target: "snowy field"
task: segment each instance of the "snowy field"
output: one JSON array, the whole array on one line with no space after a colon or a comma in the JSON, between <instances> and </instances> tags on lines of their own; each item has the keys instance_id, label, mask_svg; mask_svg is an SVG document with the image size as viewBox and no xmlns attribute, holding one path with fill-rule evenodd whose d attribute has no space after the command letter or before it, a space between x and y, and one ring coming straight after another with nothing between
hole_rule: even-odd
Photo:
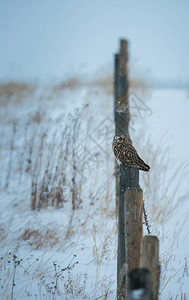
<instances>
[{"instance_id":1,"label":"snowy field","mask_svg":"<svg viewBox=\"0 0 189 300\"><path fill-rule=\"evenodd\" d=\"M111 148L114 133L113 110L113 96L102 86L67 86L50 86L23 90L14 94L8 93L1 94L0 111L0 252L0 299L116 299L116 279L117 225L115 203L114 157ZM130 94L131 117L130 132L133 143L141 156L151 167L150 173L141 173L140 184L144 194L145 203L152 234L158 235L160 243L161 276L160 283L160 299L189 299L189 239L189 200L188 173L189 149L189 98L186 91L174 90L153 90L145 96L136 90Z\"/></svg>"}]
</instances>

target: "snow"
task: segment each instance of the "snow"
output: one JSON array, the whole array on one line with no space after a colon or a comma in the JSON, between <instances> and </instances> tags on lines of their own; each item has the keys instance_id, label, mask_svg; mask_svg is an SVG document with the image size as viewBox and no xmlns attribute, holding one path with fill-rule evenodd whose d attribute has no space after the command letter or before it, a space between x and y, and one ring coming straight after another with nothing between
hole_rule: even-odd
<instances>
[{"instance_id":1,"label":"snow","mask_svg":"<svg viewBox=\"0 0 189 300\"><path fill-rule=\"evenodd\" d=\"M136 289L132 291L131 290L130 296L130 300L135 299L142 299L145 291L143 290L145 289Z\"/></svg>"},{"instance_id":2,"label":"snow","mask_svg":"<svg viewBox=\"0 0 189 300\"><path fill-rule=\"evenodd\" d=\"M113 112L113 98L101 88L83 86L72 89L61 89L56 92L51 86L37 87L33 95L27 95L19 101L13 94L8 102L1 103L0 116L0 201L1 205L0 216L0 250L1 254L0 265L0 294L2 299L12 294L15 299L96 299L100 298L116 299L116 281L117 223L115 209L114 159L111 146L114 133ZM189 210L188 197L189 193L187 163L189 158L188 149L189 100L186 91L174 90L152 90L150 99L145 100L140 95L139 107L132 105L130 131L133 143L141 156L151 167L149 174L140 172L140 185L144 192L144 198L152 234L156 234L160 242L161 278L160 283L160 299L165 299L187 297L189 293L188 248L188 226ZM45 197L50 191L43 191L45 182L48 182L54 202L35 210L31 210L31 195L32 181L37 184L38 195ZM74 187L77 192L74 214L72 210L73 184L73 176L76 182ZM60 186L64 201L59 203L55 194ZM138 101L134 95L129 101ZM15 286L13 286L14 269L15 271ZM72 155L75 155L75 171ZM66 153L67 142L69 148Z\"/></svg>"}]
</instances>

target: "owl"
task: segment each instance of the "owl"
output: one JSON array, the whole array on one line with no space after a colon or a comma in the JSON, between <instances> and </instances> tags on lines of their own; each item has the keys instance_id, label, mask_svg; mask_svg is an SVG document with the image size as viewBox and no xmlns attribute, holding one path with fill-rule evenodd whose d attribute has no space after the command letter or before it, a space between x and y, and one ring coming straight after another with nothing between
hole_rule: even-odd
<instances>
[{"instance_id":1,"label":"owl","mask_svg":"<svg viewBox=\"0 0 189 300\"><path fill-rule=\"evenodd\" d=\"M137 168L143 171L149 171L150 167L140 158L137 152L133 146L132 146L130 141L122 134L116 134L113 140L113 144L112 145L115 156L116 159L119 165L121 164L132 167Z\"/></svg>"}]
</instances>

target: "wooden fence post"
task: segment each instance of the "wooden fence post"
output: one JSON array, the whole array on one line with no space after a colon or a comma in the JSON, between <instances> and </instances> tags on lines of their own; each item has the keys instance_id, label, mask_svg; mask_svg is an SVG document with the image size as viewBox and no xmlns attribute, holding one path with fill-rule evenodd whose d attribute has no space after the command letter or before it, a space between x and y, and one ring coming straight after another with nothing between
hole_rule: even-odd
<instances>
[{"instance_id":1,"label":"wooden fence post","mask_svg":"<svg viewBox=\"0 0 189 300\"><path fill-rule=\"evenodd\" d=\"M118 77L119 59L119 54L115 54L114 77L114 111L115 129L115 134L118 133L119 129L118 131L117 114L116 109L118 106L118 94L119 96L118 89L118 84L119 80ZM119 175L120 171L119 164L118 166L116 159L115 161L115 168L116 190L116 211L118 211L119 195L120 178Z\"/></svg>"},{"instance_id":2,"label":"wooden fence post","mask_svg":"<svg viewBox=\"0 0 189 300\"><path fill-rule=\"evenodd\" d=\"M129 113L128 98L128 91L129 87L128 80L128 43L127 41L122 39L120 42L120 49L118 54L115 54L114 69L114 111L115 129L115 133L123 133L123 134L128 136L129 140L130 139L129 134L129 128L128 128L130 117ZM119 167L115 161L116 186L116 205L118 211L119 193Z\"/></svg>"},{"instance_id":3,"label":"wooden fence post","mask_svg":"<svg viewBox=\"0 0 189 300\"><path fill-rule=\"evenodd\" d=\"M148 235L144 237L142 241L142 246L141 261L140 265L142 268L146 268L150 271L151 275L152 285L152 298L153 300L157 300L158 298L159 278L159 241L157 237L152 235Z\"/></svg>"},{"instance_id":4,"label":"wooden fence post","mask_svg":"<svg viewBox=\"0 0 189 300\"><path fill-rule=\"evenodd\" d=\"M142 219L143 213L143 196L142 191L139 186L139 170L135 168L120 165L120 186L119 207L118 230L118 245L117 268L117 299L125 299L126 291L127 276L127 272L134 268L138 268L140 261L140 248L142 236L143 223Z\"/></svg>"},{"instance_id":5,"label":"wooden fence post","mask_svg":"<svg viewBox=\"0 0 189 300\"><path fill-rule=\"evenodd\" d=\"M116 163L115 167L116 181L116 206L118 213L118 243L117 266L117 299L125 299L128 280L128 274L133 268L141 276L142 272L146 277L150 287L146 289L146 298L140 298L144 300L151 300L151 296L149 276L147 269L151 272L152 286L153 300L157 300L158 294L159 272L159 244L157 238L150 236L144 237L142 244L142 259L141 256L141 245L143 230L143 193L139 186L139 171L137 168L127 167L123 165L119 167ZM132 142L129 135L129 124L130 118L128 98L128 91L129 87L128 80L128 42L125 40L121 40L119 53L115 55L115 67L114 90L114 108L115 130L115 134L122 133ZM145 270L138 269L141 265Z\"/></svg>"},{"instance_id":6,"label":"wooden fence post","mask_svg":"<svg viewBox=\"0 0 189 300\"><path fill-rule=\"evenodd\" d=\"M126 292L127 272L133 268L138 268L140 259L140 249L142 234L142 207L143 209L142 191L139 186L139 170L136 168L115 165L116 183L116 205L118 213L118 244L117 267L117 299L125 299ZM115 55L115 67L114 90L115 133L121 133L127 136L127 138L131 140L129 134L129 124L130 118L128 98L128 92L129 88L128 79L128 42L125 40L121 40L119 53Z\"/></svg>"},{"instance_id":7,"label":"wooden fence post","mask_svg":"<svg viewBox=\"0 0 189 300\"><path fill-rule=\"evenodd\" d=\"M125 221L126 241L126 261L128 265L128 271L131 271L133 269L139 268L140 266L141 244L143 235L143 194L142 190L138 187L136 188L129 188L126 190L125 197L125 205L124 209L126 213Z\"/></svg>"}]
</instances>

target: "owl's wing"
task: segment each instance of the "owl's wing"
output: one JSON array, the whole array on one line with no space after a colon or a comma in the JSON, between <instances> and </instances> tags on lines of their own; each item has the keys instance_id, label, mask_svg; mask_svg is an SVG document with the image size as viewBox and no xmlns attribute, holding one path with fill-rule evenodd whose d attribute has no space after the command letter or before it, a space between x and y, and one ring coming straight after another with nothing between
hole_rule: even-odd
<instances>
[{"instance_id":1,"label":"owl's wing","mask_svg":"<svg viewBox=\"0 0 189 300\"><path fill-rule=\"evenodd\" d=\"M138 168L144 171L148 171L150 168L139 156L137 152L134 147L130 144L124 144L126 145L121 145L121 147L119 153L119 159L121 163L127 166L129 166L133 167Z\"/></svg>"},{"instance_id":2,"label":"owl's wing","mask_svg":"<svg viewBox=\"0 0 189 300\"><path fill-rule=\"evenodd\" d=\"M135 149L132 145L128 144L121 143L123 144L118 144L114 146L114 153L117 160L121 163L125 165L132 166L135 160L135 157L138 155Z\"/></svg>"},{"instance_id":3,"label":"owl's wing","mask_svg":"<svg viewBox=\"0 0 189 300\"><path fill-rule=\"evenodd\" d=\"M127 164L131 163L129 164L134 165L136 164L136 157L138 157L138 154L134 147L130 144L127 144L122 147L122 158L123 162L122 163L127 165Z\"/></svg>"}]
</instances>

